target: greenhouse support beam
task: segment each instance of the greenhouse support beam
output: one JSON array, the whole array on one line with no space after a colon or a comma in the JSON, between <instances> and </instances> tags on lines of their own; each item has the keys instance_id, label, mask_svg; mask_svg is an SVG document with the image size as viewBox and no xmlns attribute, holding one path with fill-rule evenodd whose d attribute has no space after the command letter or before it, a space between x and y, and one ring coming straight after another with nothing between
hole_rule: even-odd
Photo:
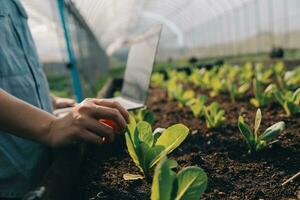
<instances>
[{"instance_id":1,"label":"greenhouse support beam","mask_svg":"<svg viewBox=\"0 0 300 200\"><path fill-rule=\"evenodd\" d=\"M71 73L73 86L77 102L81 102L83 100L83 96L81 86L78 72L76 64L76 60L74 54L71 41L69 30L67 24L67 18L65 15L65 9L64 0L57 0L58 8L60 16L61 22L63 28L66 45L67 49L68 61L68 65Z\"/></svg>"}]
</instances>

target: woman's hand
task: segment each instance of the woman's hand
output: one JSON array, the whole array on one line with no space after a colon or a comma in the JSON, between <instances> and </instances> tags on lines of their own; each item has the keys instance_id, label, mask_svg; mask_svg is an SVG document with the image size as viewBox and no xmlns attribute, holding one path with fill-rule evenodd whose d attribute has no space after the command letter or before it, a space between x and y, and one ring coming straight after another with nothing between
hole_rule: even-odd
<instances>
[{"instance_id":1,"label":"woman's hand","mask_svg":"<svg viewBox=\"0 0 300 200\"><path fill-rule=\"evenodd\" d=\"M105 142L110 142L114 140L115 134L121 133L125 131L126 125L129 121L129 115L126 109L123 108L118 102L110 100L104 99L87 99L79 104L74 106L70 113L65 116L61 118L55 118L50 125L49 130L47 134L48 140L50 145L55 147L79 142L80 141L85 141L90 142L96 144L101 144ZM104 122L108 120L114 121L114 127Z\"/></svg>"}]
</instances>

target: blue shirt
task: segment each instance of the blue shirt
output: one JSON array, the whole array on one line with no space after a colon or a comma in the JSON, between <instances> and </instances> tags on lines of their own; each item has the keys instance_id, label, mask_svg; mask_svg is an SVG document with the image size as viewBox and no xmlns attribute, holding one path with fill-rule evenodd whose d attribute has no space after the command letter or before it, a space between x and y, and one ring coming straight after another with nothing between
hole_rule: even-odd
<instances>
[{"instance_id":1,"label":"blue shirt","mask_svg":"<svg viewBox=\"0 0 300 200\"><path fill-rule=\"evenodd\" d=\"M48 84L39 61L35 45L27 23L27 15L19 0L0 0L0 88L16 97L48 112L52 112L51 101L49 95L49 91ZM49 149L43 145L24 139L15 136L9 133L0 132L0 197L21 197L39 182L48 165L49 153ZM30 112L27 116L30 117Z\"/></svg>"}]
</instances>

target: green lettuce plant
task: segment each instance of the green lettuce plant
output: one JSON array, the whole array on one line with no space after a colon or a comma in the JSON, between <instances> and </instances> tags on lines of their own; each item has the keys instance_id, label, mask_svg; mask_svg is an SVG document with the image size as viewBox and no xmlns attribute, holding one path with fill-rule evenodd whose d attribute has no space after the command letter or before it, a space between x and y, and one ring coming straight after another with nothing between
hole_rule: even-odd
<instances>
[{"instance_id":1,"label":"green lettuce plant","mask_svg":"<svg viewBox=\"0 0 300 200\"><path fill-rule=\"evenodd\" d=\"M167 88L168 98L172 100L173 99L174 99L181 94L182 94L183 90L183 88L182 84L178 84L176 78L171 78L167 83Z\"/></svg>"},{"instance_id":2,"label":"green lettuce plant","mask_svg":"<svg viewBox=\"0 0 300 200\"><path fill-rule=\"evenodd\" d=\"M285 69L284 64L283 62L280 62L276 63L273 67L273 73L276 79L277 85L278 85L280 89L284 90L287 89L287 86L284 80Z\"/></svg>"},{"instance_id":3,"label":"green lettuce plant","mask_svg":"<svg viewBox=\"0 0 300 200\"><path fill-rule=\"evenodd\" d=\"M195 92L192 90L187 90L183 91L181 95L175 97L175 98L179 103L179 107L181 107L187 105L189 101L191 101L195 96Z\"/></svg>"},{"instance_id":4,"label":"green lettuce plant","mask_svg":"<svg viewBox=\"0 0 300 200\"><path fill-rule=\"evenodd\" d=\"M250 101L251 104L258 108L259 107L263 107L267 105L270 101L271 100L273 95L274 86L275 85L271 84L264 90L263 89L263 84L258 79L254 79L253 82L253 88L254 98L251 98Z\"/></svg>"},{"instance_id":5,"label":"green lettuce plant","mask_svg":"<svg viewBox=\"0 0 300 200\"><path fill-rule=\"evenodd\" d=\"M203 87L203 83L201 73L200 73L201 71L197 69L198 70L193 69L191 74L188 78L188 81L192 83L194 85L198 87Z\"/></svg>"},{"instance_id":6,"label":"green lettuce plant","mask_svg":"<svg viewBox=\"0 0 300 200\"><path fill-rule=\"evenodd\" d=\"M151 84L154 86L164 88L165 86L165 84L164 75L158 72L154 73L153 74L151 77Z\"/></svg>"},{"instance_id":7,"label":"green lettuce plant","mask_svg":"<svg viewBox=\"0 0 300 200\"><path fill-rule=\"evenodd\" d=\"M293 70L285 72L283 79L284 79L284 82L288 89L295 89L299 87L300 87L300 67L298 67Z\"/></svg>"},{"instance_id":8,"label":"green lettuce plant","mask_svg":"<svg viewBox=\"0 0 300 200\"><path fill-rule=\"evenodd\" d=\"M203 114L204 116L204 111L205 103L206 103L208 98L206 97L208 96L203 95L199 96L200 97L195 98L189 102L189 106L193 114L196 118L200 118Z\"/></svg>"},{"instance_id":9,"label":"green lettuce plant","mask_svg":"<svg viewBox=\"0 0 300 200\"><path fill-rule=\"evenodd\" d=\"M242 133L248 144L250 153L254 153L259 151L265 148L274 141L273 140L283 131L285 127L285 123L282 121L275 124L266 129L261 135L259 132L259 128L261 123L262 117L261 111L259 108L256 113L255 121L254 125L254 129L252 132L249 127L245 122L243 117L239 115L238 123L238 127L241 133Z\"/></svg>"},{"instance_id":10,"label":"green lettuce plant","mask_svg":"<svg viewBox=\"0 0 300 200\"><path fill-rule=\"evenodd\" d=\"M289 116L290 116L300 113L300 88L299 88L293 93L290 91L282 92L279 90L275 90L274 95L277 100L284 109L288 117Z\"/></svg>"},{"instance_id":11,"label":"green lettuce plant","mask_svg":"<svg viewBox=\"0 0 300 200\"><path fill-rule=\"evenodd\" d=\"M136 121L136 122L145 121L152 125L155 123L156 118L154 114L154 113L149 110L145 108L141 108L143 109L139 109L135 111L133 111L131 112L134 117Z\"/></svg>"},{"instance_id":12,"label":"green lettuce plant","mask_svg":"<svg viewBox=\"0 0 300 200\"><path fill-rule=\"evenodd\" d=\"M245 65L239 67L240 71L239 70L238 76L239 82L243 82L241 83L247 82L251 82L252 79L254 75L254 72L252 63L248 62L246 63L245 64Z\"/></svg>"},{"instance_id":13,"label":"green lettuce plant","mask_svg":"<svg viewBox=\"0 0 300 200\"><path fill-rule=\"evenodd\" d=\"M146 177L149 181L150 174L150 170L163 156L171 152L179 146L186 138L188 136L189 130L187 127L181 124L176 124L172 126L165 129L160 129L153 132L150 124L144 121L142 121L137 123L132 115L130 117L130 124L127 126L127 130L125 134L126 142L127 147L129 154L136 165L140 170L144 176L128 174L124 174L124 179L130 180L131 179L136 179Z\"/></svg>"},{"instance_id":14,"label":"green lettuce plant","mask_svg":"<svg viewBox=\"0 0 300 200\"><path fill-rule=\"evenodd\" d=\"M249 82L244 83L239 86L237 84L231 83L229 82L227 86L228 86L228 91L230 95L232 101L235 102L235 99L240 98L248 91L251 85L251 84L247 83Z\"/></svg>"},{"instance_id":15,"label":"green lettuce plant","mask_svg":"<svg viewBox=\"0 0 300 200\"><path fill-rule=\"evenodd\" d=\"M219 128L223 123L224 125L225 119L225 112L220 106L217 102L214 102L209 105L210 106L205 106L204 109L204 114L206 122L207 128L210 129Z\"/></svg>"},{"instance_id":16,"label":"green lettuce plant","mask_svg":"<svg viewBox=\"0 0 300 200\"><path fill-rule=\"evenodd\" d=\"M168 95L170 99L174 99L178 101L180 107L187 105L188 102L192 100L195 96L195 92L192 90L184 90L182 84L177 84L176 81L173 80L168 83Z\"/></svg>"},{"instance_id":17,"label":"green lettuce plant","mask_svg":"<svg viewBox=\"0 0 300 200\"><path fill-rule=\"evenodd\" d=\"M261 63L257 63L255 66L255 75L256 79L260 81L261 83L266 84L270 83L273 80L271 80L274 70L273 72L273 68L268 68Z\"/></svg>"},{"instance_id":18,"label":"green lettuce plant","mask_svg":"<svg viewBox=\"0 0 300 200\"><path fill-rule=\"evenodd\" d=\"M173 160L169 160L165 156L158 164L156 167L153 179L151 193L151 200L199 200L206 189L208 180L206 173L201 168L192 166L193 167L187 167L183 169L176 174L173 169L177 167L177 162Z\"/></svg>"}]
</instances>

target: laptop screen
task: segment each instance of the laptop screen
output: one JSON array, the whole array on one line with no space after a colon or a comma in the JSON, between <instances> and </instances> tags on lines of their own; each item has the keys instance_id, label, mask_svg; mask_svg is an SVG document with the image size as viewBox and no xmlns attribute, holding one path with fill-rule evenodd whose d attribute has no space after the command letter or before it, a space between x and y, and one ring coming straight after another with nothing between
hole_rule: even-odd
<instances>
[{"instance_id":1,"label":"laptop screen","mask_svg":"<svg viewBox=\"0 0 300 200\"><path fill-rule=\"evenodd\" d=\"M130 99L138 102L145 103L147 96L152 72L159 40L161 31L161 26L157 26L145 33L145 37L132 45L129 51L129 53L125 72L123 85L121 93L121 96L126 97Z\"/></svg>"}]
</instances>

